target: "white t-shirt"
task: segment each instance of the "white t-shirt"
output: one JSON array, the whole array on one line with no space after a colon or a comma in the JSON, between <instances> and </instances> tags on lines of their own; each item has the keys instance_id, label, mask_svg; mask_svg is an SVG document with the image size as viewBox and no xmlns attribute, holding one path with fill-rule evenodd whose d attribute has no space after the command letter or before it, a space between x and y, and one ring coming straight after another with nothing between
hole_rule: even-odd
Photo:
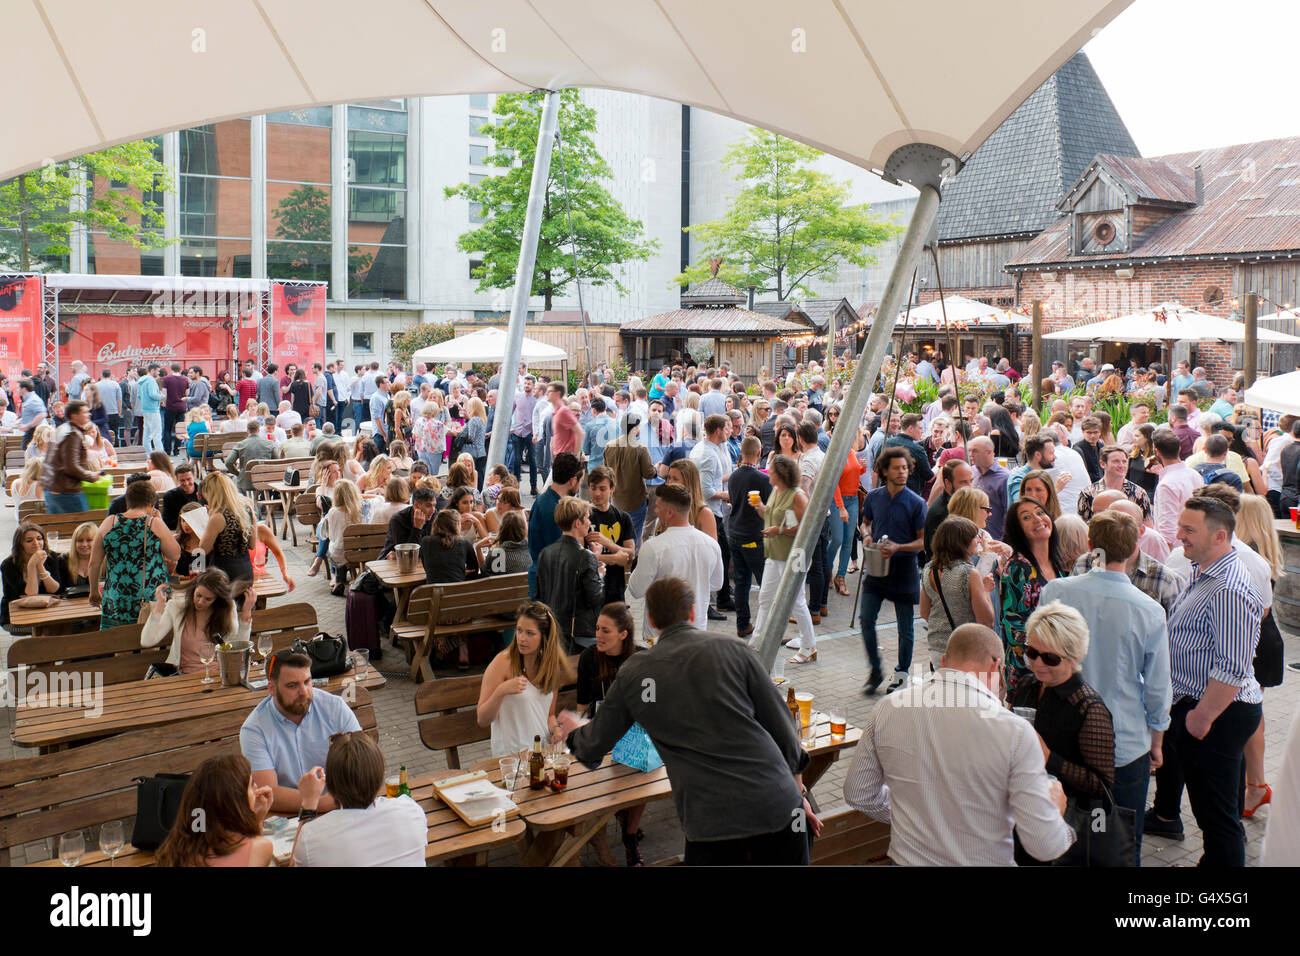
<instances>
[{"instance_id":1,"label":"white t-shirt","mask_svg":"<svg viewBox=\"0 0 1300 956\"><path fill-rule=\"evenodd\" d=\"M1080 493L1092 484L1085 464L1080 454L1067 446L1058 444L1055 453L1055 464L1047 471L1054 478L1061 474L1063 470L1068 472L1071 477L1065 489L1058 492L1062 514L1077 514L1077 500Z\"/></svg>"},{"instance_id":2,"label":"white t-shirt","mask_svg":"<svg viewBox=\"0 0 1300 956\"><path fill-rule=\"evenodd\" d=\"M295 425L303 423L300 414L292 409L277 415L277 426L287 432Z\"/></svg>"},{"instance_id":3,"label":"white t-shirt","mask_svg":"<svg viewBox=\"0 0 1300 956\"><path fill-rule=\"evenodd\" d=\"M395 798L380 797L367 809L336 809L302 825L294 854L294 865L310 867L364 867L389 866L424 867L428 832L425 812L411 797L403 795Z\"/></svg>"}]
</instances>

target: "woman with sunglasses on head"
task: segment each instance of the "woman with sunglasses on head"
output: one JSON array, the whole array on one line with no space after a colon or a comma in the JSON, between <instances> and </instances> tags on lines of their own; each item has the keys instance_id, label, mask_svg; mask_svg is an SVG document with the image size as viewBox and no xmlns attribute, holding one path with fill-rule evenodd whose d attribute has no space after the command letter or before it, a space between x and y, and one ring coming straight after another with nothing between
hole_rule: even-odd
<instances>
[{"instance_id":1,"label":"woman with sunglasses on head","mask_svg":"<svg viewBox=\"0 0 1300 956\"><path fill-rule=\"evenodd\" d=\"M478 727L491 726L491 753L493 757L514 756L532 748L535 735L545 742L558 738L555 710L557 692L573 679L562 648L562 630L551 609L541 602L530 601L520 606L516 614L514 639L506 649L496 655L484 673L476 714Z\"/></svg>"},{"instance_id":2,"label":"woman with sunglasses on head","mask_svg":"<svg viewBox=\"0 0 1300 956\"><path fill-rule=\"evenodd\" d=\"M254 784L249 761L239 753L210 758L202 763L186 783L174 823L156 854L156 864L166 867L265 867L273 863L272 839L262 835L262 824L272 805L272 787ZM201 818L205 825L199 828L192 824Z\"/></svg>"},{"instance_id":3,"label":"woman with sunglasses on head","mask_svg":"<svg viewBox=\"0 0 1300 956\"><path fill-rule=\"evenodd\" d=\"M1031 498L1021 498L1012 505L1008 512L1004 540L1013 552L1001 581L1000 598L1006 654L1007 686L1009 691L1014 690L1020 680L1029 673L1024 657L1026 622L1037 606L1042 589L1048 581L1068 575L1068 566L1064 561L1056 528L1050 516L1043 506Z\"/></svg>"},{"instance_id":4,"label":"woman with sunglasses on head","mask_svg":"<svg viewBox=\"0 0 1300 956\"><path fill-rule=\"evenodd\" d=\"M1098 693L1078 675L1090 644L1086 621L1078 611L1056 600L1037 608L1027 619L1023 659L1029 670L1008 693L1009 706L1035 709L1034 723L1048 773L1058 778L1067 797L1083 801L1107 797L1114 789L1114 731L1112 715ZM1034 865L1034 861L1017 846L1016 858L1019 865Z\"/></svg>"}]
</instances>

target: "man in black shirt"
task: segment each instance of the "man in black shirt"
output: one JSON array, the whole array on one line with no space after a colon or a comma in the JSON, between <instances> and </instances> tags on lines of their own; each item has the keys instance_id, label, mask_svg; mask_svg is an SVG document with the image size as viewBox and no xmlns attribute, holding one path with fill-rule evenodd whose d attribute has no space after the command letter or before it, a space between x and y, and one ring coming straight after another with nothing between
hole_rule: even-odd
<instances>
[{"instance_id":1,"label":"man in black shirt","mask_svg":"<svg viewBox=\"0 0 1300 956\"><path fill-rule=\"evenodd\" d=\"M126 498L125 494L115 497L108 509L108 515L122 515L127 509ZM146 472L136 472L128 476L125 484L128 487L138 481L149 481L151 476Z\"/></svg>"},{"instance_id":2,"label":"man in black shirt","mask_svg":"<svg viewBox=\"0 0 1300 956\"><path fill-rule=\"evenodd\" d=\"M884 443L886 447L903 447L911 455L913 462L909 475L907 487L919 495L924 496L924 488L934 477L925 448L921 445L923 416L915 413L909 413L902 416L900 429L897 434L889 436Z\"/></svg>"},{"instance_id":3,"label":"man in black shirt","mask_svg":"<svg viewBox=\"0 0 1300 956\"><path fill-rule=\"evenodd\" d=\"M626 570L635 554L635 534L630 514L612 505L611 499L614 488L614 474L608 467L598 466L588 474L588 485L591 507L589 518L591 527L587 537L588 545L599 541L603 551L596 557L605 566L604 581L604 603L624 602L626 587Z\"/></svg>"},{"instance_id":4,"label":"man in black shirt","mask_svg":"<svg viewBox=\"0 0 1300 956\"><path fill-rule=\"evenodd\" d=\"M387 534L380 558L388 557L398 544L410 543L419 545L423 538L431 533L433 520L436 509L435 494L431 488L421 487L412 492L411 505L396 512L389 521Z\"/></svg>"},{"instance_id":5,"label":"man in black shirt","mask_svg":"<svg viewBox=\"0 0 1300 956\"><path fill-rule=\"evenodd\" d=\"M960 488L973 485L974 472L968 463L960 459L951 459L942 466L940 477L943 489L938 499L928 508L924 525L924 538L921 565L928 563L931 556L930 545L938 526L948 515L948 502L952 495Z\"/></svg>"},{"instance_id":6,"label":"man in black shirt","mask_svg":"<svg viewBox=\"0 0 1300 956\"><path fill-rule=\"evenodd\" d=\"M741 463L730 475L727 486L732 509L725 523L732 559L737 636L744 638L754 631L750 616L750 597L751 581L761 586L765 557L762 534L764 522L750 502L750 492L756 492L765 504L771 493L770 481L757 467L762 441L750 435L741 442Z\"/></svg>"},{"instance_id":7,"label":"man in black shirt","mask_svg":"<svg viewBox=\"0 0 1300 956\"><path fill-rule=\"evenodd\" d=\"M161 499L161 515L166 526L174 532L178 529L180 513L183 507L190 502L201 502L201 495L196 485L193 466L188 463L183 463L174 467L177 487L164 493Z\"/></svg>"}]
</instances>

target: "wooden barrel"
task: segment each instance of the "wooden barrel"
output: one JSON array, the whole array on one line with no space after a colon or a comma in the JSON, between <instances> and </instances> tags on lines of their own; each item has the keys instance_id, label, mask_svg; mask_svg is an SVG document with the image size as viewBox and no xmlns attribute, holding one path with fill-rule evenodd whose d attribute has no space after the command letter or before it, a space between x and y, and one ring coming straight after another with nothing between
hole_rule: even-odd
<instances>
[{"instance_id":1,"label":"wooden barrel","mask_svg":"<svg viewBox=\"0 0 1300 956\"><path fill-rule=\"evenodd\" d=\"M1283 549L1285 573L1275 584L1273 611L1280 627L1294 633L1300 633L1300 532L1289 519L1275 521Z\"/></svg>"}]
</instances>

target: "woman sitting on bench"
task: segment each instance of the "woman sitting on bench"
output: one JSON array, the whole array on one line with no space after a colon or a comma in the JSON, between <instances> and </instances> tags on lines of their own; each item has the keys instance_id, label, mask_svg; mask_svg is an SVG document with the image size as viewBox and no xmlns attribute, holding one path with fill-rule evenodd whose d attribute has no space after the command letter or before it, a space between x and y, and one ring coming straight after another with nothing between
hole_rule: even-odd
<instances>
[{"instance_id":1,"label":"woman sitting on bench","mask_svg":"<svg viewBox=\"0 0 1300 956\"><path fill-rule=\"evenodd\" d=\"M210 758L203 763L186 784L174 824L157 852L156 861L160 867L266 867L273 861L272 839L262 836L262 822L270 810L272 799L271 788L254 786L249 761L240 754ZM192 826L199 813L205 825L201 827Z\"/></svg>"},{"instance_id":2,"label":"woman sitting on bench","mask_svg":"<svg viewBox=\"0 0 1300 956\"><path fill-rule=\"evenodd\" d=\"M557 692L573 679L562 651L562 631L550 608L540 602L522 604L517 613L514 639L509 647L496 655L484 673L477 710L478 726L491 726L491 751L493 757L512 756L531 749L536 735L548 742L559 739L555 710Z\"/></svg>"},{"instance_id":3,"label":"woman sitting on bench","mask_svg":"<svg viewBox=\"0 0 1300 956\"><path fill-rule=\"evenodd\" d=\"M248 582L241 581L233 590L228 576L220 569L210 568L199 574L188 588L178 591L170 600L166 600L166 587L161 585L156 589L150 615L146 621L140 638L142 647L156 647L170 637L171 643L166 670L183 674L206 670L199 656L203 644L250 639L256 593Z\"/></svg>"}]
</instances>

